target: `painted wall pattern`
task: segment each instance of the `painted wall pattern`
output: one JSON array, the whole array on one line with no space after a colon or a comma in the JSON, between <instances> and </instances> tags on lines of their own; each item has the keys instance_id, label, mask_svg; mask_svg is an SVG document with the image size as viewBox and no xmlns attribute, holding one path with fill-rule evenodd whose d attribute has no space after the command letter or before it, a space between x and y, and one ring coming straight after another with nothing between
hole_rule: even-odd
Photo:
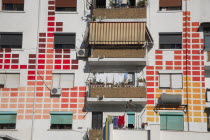
<instances>
[{"instance_id":1,"label":"painted wall pattern","mask_svg":"<svg viewBox=\"0 0 210 140\"><path fill-rule=\"evenodd\" d=\"M48 0L48 11L47 32L39 33L38 52L39 53L29 54L28 64L22 65L19 64L19 54L12 54L11 49L0 49L0 70L27 70L28 74L27 79L27 87L13 88L0 88L0 107L1 109L17 111L17 119L32 119L33 108L34 99L35 101L35 106L34 119L50 119L50 111L72 111L74 114L72 119L85 119L83 110L85 99L86 87L80 87L76 86L72 88L62 88L62 94L60 98L50 98L50 92L52 81L52 70L78 70L79 66L79 61L77 60L71 59L71 55L73 52L69 49L53 49L54 45L54 32L63 32L63 22L57 22L55 18L55 0Z\"/></svg>"},{"instance_id":2,"label":"painted wall pattern","mask_svg":"<svg viewBox=\"0 0 210 140\"><path fill-rule=\"evenodd\" d=\"M147 108L146 113L147 117L147 121L153 123L159 123L159 114L154 112L154 108L157 100L162 93L173 94L182 94L182 103L187 105L187 87L188 89L188 99L189 106L188 104L189 114L189 122L194 122L205 123L207 122L206 113L204 113L206 101L205 92L204 66L204 50L203 52L204 42L203 38L198 31L200 24L199 22L191 22L191 12L189 11L187 12L183 12L183 34L182 32L183 40L183 50L177 50L173 51L173 61L168 61L163 59L164 55L164 51L160 50L155 50L155 66L147 66L146 69L147 91ZM158 71L160 70L179 70L183 71L183 89L179 90L174 90L170 89L164 90L159 89L158 80L159 80ZM188 122L186 113L183 121ZM183 108L169 108L175 110L180 110ZM187 49L188 52L186 52L186 47ZM187 62L186 60L187 57ZM188 88L187 86L188 83Z\"/></svg>"}]
</instances>

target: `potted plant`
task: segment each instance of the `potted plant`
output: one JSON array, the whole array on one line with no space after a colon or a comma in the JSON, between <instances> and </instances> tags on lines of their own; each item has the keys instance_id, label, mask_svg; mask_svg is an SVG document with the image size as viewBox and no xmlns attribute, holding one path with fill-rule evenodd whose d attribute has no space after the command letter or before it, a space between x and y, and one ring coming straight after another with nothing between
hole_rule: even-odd
<instances>
[{"instance_id":1,"label":"potted plant","mask_svg":"<svg viewBox=\"0 0 210 140\"><path fill-rule=\"evenodd\" d=\"M139 78L137 81L139 87L145 86L146 80L143 78Z\"/></svg>"},{"instance_id":2,"label":"potted plant","mask_svg":"<svg viewBox=\"0 0 210 140\"><path fill-rule=\"evenodd\" d=\"M146 4L147 0L139 0L137 4L137 8L138 7L142 8L146 6Z\"/></svg>"}]
</instances>

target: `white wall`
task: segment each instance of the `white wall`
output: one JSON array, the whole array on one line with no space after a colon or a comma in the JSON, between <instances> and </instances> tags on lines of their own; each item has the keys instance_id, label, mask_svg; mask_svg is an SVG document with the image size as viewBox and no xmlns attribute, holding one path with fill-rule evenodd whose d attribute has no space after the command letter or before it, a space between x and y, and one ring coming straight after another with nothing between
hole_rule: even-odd
<instances>
[{"instance_id":1,"label":"white wall","mask_svg":"<svg viewBox=\"0 0 210 140\"><path fill-rule=\"evenodd\" d=\"M113 130L113 135L112 133L113 137L113 140L147 140L147 134L148 136L147 132L148 133L147 131L135 130Z\"/></svg>"}]
</instances>

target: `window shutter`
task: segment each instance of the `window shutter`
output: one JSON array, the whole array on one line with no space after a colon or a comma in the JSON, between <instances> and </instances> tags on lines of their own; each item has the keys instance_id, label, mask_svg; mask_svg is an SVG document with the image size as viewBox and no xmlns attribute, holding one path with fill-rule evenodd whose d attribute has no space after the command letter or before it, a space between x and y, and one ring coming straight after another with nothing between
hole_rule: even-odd
<instances>
[{"instance_id":1,"label":"window shutter","mask_svg":"<svg viewBox=\"0 0 210 140\"><path fill-rule=\"evenodd\" d=\"M182 44L182 34L180 33L160 33L159 36L159 44Z\"/></svg>"},{"instance_id":2,"label":"window shutter","mask_svg":"<svg viewBox=\"0 0 210 140\"><path fill-rule=\"evenodd\" d=\"M162 88L170 88L170 74L159 74L159 87Z\"/></svg>"},{"instance_id":3,"label":"window shutter","mask_svg":"<svg viewBox=\"0 0 210 140\"><path fill-rule=\"evenodd\" d=\"M5 4L24 4L24 0L2 0L2 3Z\"/></svg>"},{"instance_id":4,"label":"window shutter","mask_svg":"<svg viewBox=\"0 0 210 140\"><path fill-rule=\"evenodd\" d=\"M160 118L160 130L167 130L166 123L167 125L166 120L166 116L165 115L161 115Z\"/></svg>"},{"instance_id":5,"label":"window shutter","mask_svg":"<svg viewBox=\"0 0 210 140\"><path fill-rule=\"evenodd\" d=\"M210 102L210 91L208 90L206 91L207 95L207 101Z\"/></svg>"},{"instance_id":6,"label":"window shutter","mask_svg":"<svg viewBox=\"0 0 210 140\"><path fill-rule=\"evenodd\" d=\"M22 33L0 33L0 45L18 45L22 46Z\"/></svg>"},{"instance_id":7,"label":"window shutter","mask_svg":"<svg viewBox=\"0 0 210 140\"><path fill-rule=\"evenodd\" d=\"M204 39L205 41L205 49L208 51L210 51L210 35L205 35Z\"/></svg>"},{"instance_id":8,"label":"window shutter","mask_svg":"<svg viewBox=\"0 0 210 140\"><path fill-rule=\"evenodd\" d=\"M5 84L5 79L6 75L4 74L0 74L0 84L3 85Z\"/></svg>"},{"instance_id":9,"label":"window shutter","mask_svg":"<svg viewBox=\"0 0 210 140\"><path fill-rule=\"evenodd\" d=\"M159 6L162 7L178 7L182 6L182 0L160 0L159 2Z\"/></svg>"},{"instance_id":10,"label":"window shutter","mask_svg":"<svg viewBox=\"0 0 210 140\"><path fill-rule=\"evenodd\" d=\"M60 85L60 74L53 74L53 88L59 88L60 87L59 83Z\"/></svg>"},{"instance_id":11,"label":"window shutter","mask_svg":"<svg viewBox=\"0 0 210 140\"><path fill-rule=\"evenodd\" d=\"M72 124L73 114L72 112L51 112L51 124Z\"/></svg>"},{"instance_id":12,"label":"window shutter","mask_svg":"<svg viewBox=\"0 0 210 140\"><path fill-rule=\"evenodd\" d=\"M182 82L183 84L182 79L182 74L172 74L171 77L172 81L171 79L172 84L172 88L178 88L178 89L182 88Z\"/></svg>"},{"instance_id":13,"label":"window shutter","mask_svg":"<svg viewBox=\"0 0 210 140\"><path fill-rule=\"evenodd\" d=\"M16 118L17 112L12 112L14 111L9 112L11 111L7 112L8 111L4 111L0 112L0 123L3 124L12 124L16 123Z\"/></svg>"},{"instance_id":14,"label":"window shutter","mask_svg":"<svg viewBox=\"0 0 210 140\"><path fill-rule=\"evenodd\" d=\"M55 44L75 44L76 36L76 34L74 33L55 33Z\"/></svg>"},{"instance_id":15,"label":"window shutter","mask_svg":"<svg viewBox=\"0 0 210 140\"><path fill-rule=\"evenodd\" d=\"M173 115L168 115L167 118L167 130L183 130L184 128L183 129L184 125L184 119L183 115L177 115L171 116Z\"/></svg>"},{"instance_id":16,"label":"window shutter","mask_svg":"<svg viewBox=\"0 0 210 140\"><path fill-rule=\"evenodd\" d=\"M60 84L60 87L63 88L73 88L74 86L74 74L61 74L61 75L60 79L61 77L60 82L61 80Z\"/></svg>"},{"instance_id":17,"label":"window shutter","mask_svg":"<svg viewBox=\"0 0 210 140\"><path fill-rule=\"evenodd\" d=\"M5 87L8 88L18 88L20 84L20 74L6 74L6 82Z\"/></svg>"},{"instance_id":18,"label":"window shutter","mask_svg":"<svg viewBox=\"0 0 210 140\"><path fill-rule=\"evenodd\" d=\"M127 113L128 117L128 124L135 124L135 113L133 112L129 112Z\"/></svg>"},{"instance_id":19,"label":"window shutter","mask_svg":"<svg viewBox=\"0 0 210 140\"><path fill-rule=\"evenodd\" d=\"M56 7L77 7L77 0L56 0L56 5L55 3Z\"/></svg>"}]
</instances>

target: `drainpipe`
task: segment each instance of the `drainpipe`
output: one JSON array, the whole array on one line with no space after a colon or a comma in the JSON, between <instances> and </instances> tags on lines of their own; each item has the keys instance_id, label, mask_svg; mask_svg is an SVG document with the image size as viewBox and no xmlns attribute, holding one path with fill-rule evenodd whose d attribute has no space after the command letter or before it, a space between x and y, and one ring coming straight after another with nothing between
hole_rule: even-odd
<instances>
[{"instance_id":1,"label":"drainpipe","mask_svg":"<svg viewBox=\"0 0 210 140\"><path fill-rule=\"evenodd\" d=\"M33 106L32 119L31 134L31 140L35 139L34 138L33 136L34 134L34 118L35 110L36 106L35 108L36 102L36 92L37 80L38 68L37 70L38 62L38 52L39 36L39 32L40 20L40 16L41 12L40 14L41 5L40 0L38 0L38 9L37 22L38 20L37 29L37 41L36 56L36 65L35 74L34 89L34 95L33 99L34 97Z\"/></svg>"},{"instance_id":2,"label":"drainpipe","mask_svg":"<svg viewBox=\"0 0 210 140\"><path fill-rule=\"evenodd\" d=\"M188 131L190 131L189 120L189 112L188 107L189 103L189 99L188 94L189 96L188 89L188 67L187 69L188 63L188 13L187 15L188 9L188 5L187 0L185 1L185 5L186 19L186 23L185 21L186 25L186 87L187 101L187 105L186 109L187 115L188 129Z\"/></svg>"}]
</instances>

